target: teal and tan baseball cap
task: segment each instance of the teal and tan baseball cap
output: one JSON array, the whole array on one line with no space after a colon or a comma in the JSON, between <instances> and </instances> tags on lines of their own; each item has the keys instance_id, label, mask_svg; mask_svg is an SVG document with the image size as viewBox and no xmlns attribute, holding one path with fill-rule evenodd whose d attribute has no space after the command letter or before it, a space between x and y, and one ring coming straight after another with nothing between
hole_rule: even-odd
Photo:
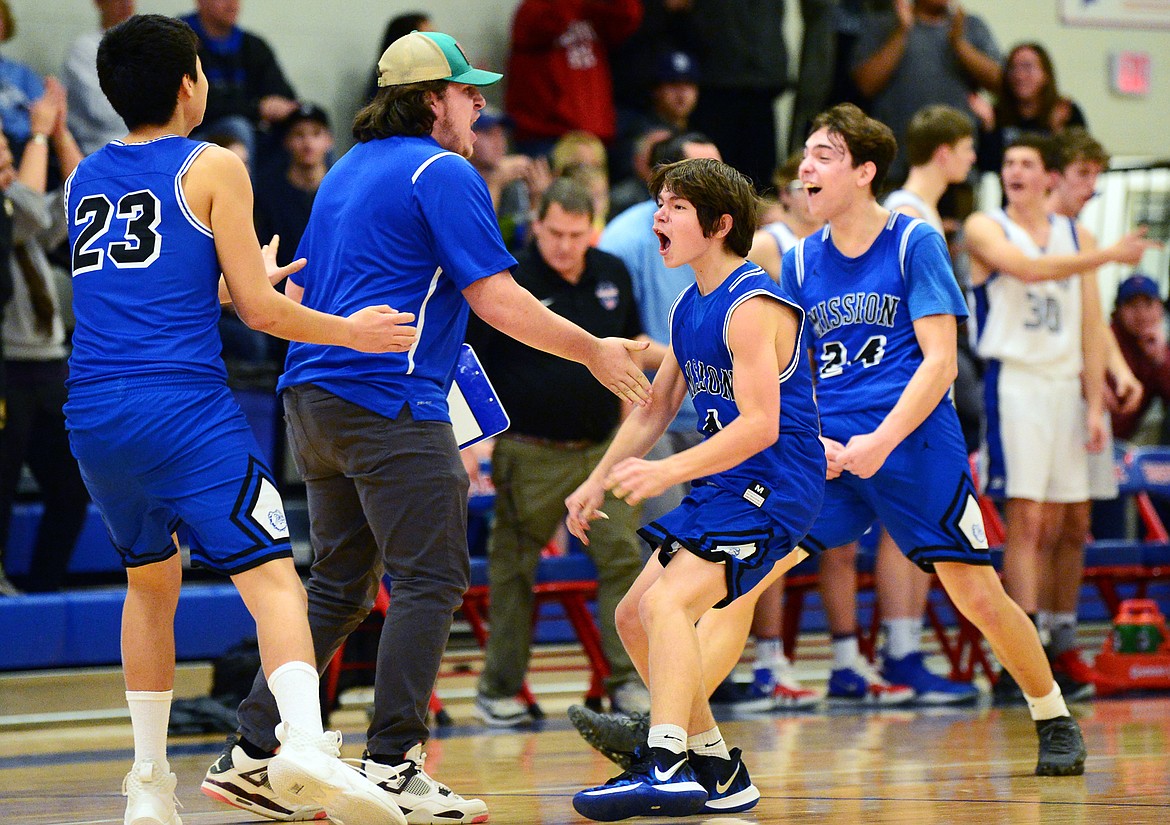
<instances>
[{"instance_id":1,"label":"teal and tan baseball cap","mask_svg":"<svg viewBox=\"0 0 1170 825\"><path fill-rule=\"evenodd\" d=\"M481 86L491 85L502 79L502 74L473 68L455 38L443 33L414 31L393 42L383 53L378 63L378 86L383 87L438 80Z\"/></svg>"}]
</instances>

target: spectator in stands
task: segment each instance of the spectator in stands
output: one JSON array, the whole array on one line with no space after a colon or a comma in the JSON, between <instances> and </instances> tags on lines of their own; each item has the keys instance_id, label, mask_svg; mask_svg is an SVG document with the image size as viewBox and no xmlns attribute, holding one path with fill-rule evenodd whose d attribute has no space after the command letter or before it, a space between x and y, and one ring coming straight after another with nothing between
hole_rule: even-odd
<instances>
[{"instance_id":1,"label":"spectator in stands","mask_svg":"<svg viewBox=\"0 0 1170 825\"><path fill-rule=\"evenodd\" d=\"M656 201L647 195L646 199L615 217L604 229L597 248L616 255L626 266L630 274L642 327L651 340L665 347L670 341L669 315L671 307L683 290L695 280L690 266L668 268L663 261L657 237L652 230L653 216L658 208ZM657 144L652 151L652 167L685 159L705 157L719 159L719 150L704 134L690 132ZM650 459L665 458L702 441L691 405L683 404L674 422L648 455ZM677 506L689 489L690 484L680 484L642 503L642 522L649 523Z\"/></svg>"},{"instance_id":2,"label":"spectator in stands","mask_svg":"<svg viewBox=\"0 0 1170 825\"><path fill-rule=\"evenodd\" d=\"M515 697L523 682L530 655L534 582L541 552L565 517L564 498L577 487L604 453L621 418L621 402L592 379L585 367L530 348L474 318L467 333L512 420L511 427L497 439L492 461L492 480L496 489L494 525L488 547L491 600L491 631L473 712L488 725L511 726L530 720L526 707ZM535 245L520 253L513 277L552 310L599 337L644 338L627 269L616 256L589 247L594 206L590 193L579 183L561 177L544 193L532 229ZM615 710L648 713L649 696L619 638L614 623L615 608L642 569L635 510L609 496L608 519L596 524L588 551L598 570L598 613L604 651L612 672L606 683Z\"/></svg>"},{"instance_id":3,"label":"spectator in stands","mask_svg":"<svg viewBox=\"0 0 1170 825\"><path fill-rule=\"evenodd\" d=\"M986 484L990 495L1005 499L1004 579L1011 595L1033 619L1038 612L1042 561L1054 543L1069 505L1089 498L1087 453L1102 449L1105 353L1099 330L1099 296L1093 273L1103 262L1138 263L1148 246L1139 233L1131 233L1110 247L1098 249L1090 233L1074 219L1054 217L1047 204L1053 174L1060 164L1051 140L1024 134L1005 150L1002 177L1008 207L968 218L965 225L973 279L982 308L977 353L992 364L985 380L989 462ZM1019 701L1019 688L1005 675L994 686L998 701ZM1062 689L1068 699L1092 695L1092 685L1070 683L1067 674L1056 674L1070 689Z\"/></svg>"},{"instance_id":4,"label":"spectator in stands","mask_svg":"<svg viewBox=\"0 0 1170 825\"><path fill-rule=\"evenodd\" d=\"M429 14L419 11L401 13L391 19L387 24L382 40L381 46L374 60L369 73L369 78L365 91L364 102L368 104L374 98L378 91L377 80L378 76L377 61L389 46L397 40L413 31L437 31Z\"/></svg>"},{"instance_id":5,"label":"spectator in stands","mask_svg":"<svg viewBox=\"0 0 1170 825\"><path fill-rule=\"evenodd\" d=\"M794 152L773 174L772 181L780 207L780 217L764 225L755 233L749 259L763 268L775 279L779 279L781 259L788 250L795 246L799 239L810 235L823 225L823 221L812 216L808 209L808 199L798 175L799 166L803 156L803 152Z\"/></svg>"},{"instance_id":6,"label":"spectator in stands","mask_svg":"<svg viewBox=\"0 0 1170 825\"><path fill-rule=\"evenodd\" d=\"M16 210L6 192L16 179L17 172L7 140L0 127L0 310L7 306L14 289L10 260L13 246L13 215ZM5 545L0 541L0 596L20 595L20 591L8 579L4 566ZM0 395L4 395L6 387L3 354L3 339L0 335ZM5 413L0 407L0 466L3 462Z\"/></svg>"},{"instance_id":7,"label":"spectator in stands","mask_svg":"<svg viewBox=\"0 0 1170 825\"><path fill-rule=\"evenodd\" d=\"M652 126L638 136L633 145L630 158L631 174L618 182L611 189L609 197L610 205L610 214L616 216L632 206L645 201L648 195L647 183L651 174L650 156L655 145L670 138L673 134L672 130L659 126Z\"/></svg>"},{"instance_id":8,"label":"spectator in stands","mask_svg":"<svg viewBox=\"0 0 1170 825\"><path fill-rule=\"evenodd\" d=\"M588 131L607 143L615 139L616 125L610 67L609 50L630 36L641 22L642 8L639 0L521 0L513 16L508 73L519 80L508 85L504 105L515 124L515 137L519 150L531 156L545 154L557 138L572 130Z\"/></svg>"},{"instance_id":9,"label":"spectator in stands","mask_svg":"<svg viewBox=\"0 0 1170 825\"><path fill-rule=\"evenodd\" d=\"M891 127L900 145L904 144L908 123L915 113L926 105L944 103L968 114L973 124L977 121L970 102L972 93L983 89L998 93L1001 83L998 47L989 29L982 19L945 0L894 0L894 11L868 16L855 48L853 77L861 93L871 99L870 114ZM907 164L904 152L900 152L890 172L890 181L899 182L906 174Z\"/></svg>"},{"instance_id":10,"label":"spectator in stands","mask_svg":"<svg viewBox=\"0 0 1170 825\"><path fill-rule=\"evenodd\" d=\"M983 132L979 142L979 169L997 173L1001 165L1005 146L1021 133L1057 134L1069 127L1087 127L1082 110L1075 102L1059 93L1056 82L1054 66L1047 50L1040 43L1029 42L1015 45L1004 60L1002 70L1002 89L993 108L976 102Z\"/></svg>"},{"instance_id":11,"label":"spectator in stands","mask_svg":"<svg viewBox=\"0 0 1170 825\"><path fill-rule=\"evenodd\" d=\"M1129 413L1115 412L1112 419L1113 433L1119 439L1132 440L1155 399L1161 399L1164 406L1170 404L1170 347L1167 343L1166 314L1157 283L1147 275L1136 272L1119 284L1112 316L1111 327L1126 362L1142 385L1143 391L1140 405Z\"/></svg>"},{"instance_id":12,"label":"spectator in stands","mask_svg":"<svg viewBox=\"0 0 1170 825\"><path fill-rule=\"evenodd\" d=\"M58 277L46 254L66 238L67 228L62 189L47 192L50 154L55 155L62 174L68 176L83 158L67 126L66 90L55 78L46 79L44 95L33 103L28 113L31 136L24 147L17 178L7 189L7 197L14 208L11 268L14 289L3 318L3 347L6 378L6 421L0 470L0 547L6 547L12 506L24 465L28 466L43 498L44 510L37 533L29 573L22 583L29 592L60 591L77 539L84 523L89 497L70 447L62 408L66 398L67 356L66 332L62 309L71 299L58 290L68 279Z\"/></svg>"},{"instance_id":13,"label":"spectator in stands","mask_svg":"<svg viewBox=\"0 0 1170 825\"><path fill-rule=\"evenodd\" d=\"M700 97L691 122L695 128L711 137L727 163L749 177L758 189L764 188L777 164L774 101L788 86L788 56L783 33L785 0L692 0L694 29L701 38L698 55L702 79Z\"/></svg>"},{"instance_id":14,"label":"spectator in stands","mask_svg":"<svg viewBox=\"0 0 1170 825\"><path fill-rule=\"evenodd\" d=\"M631 125L647 107L659 57L665 52L680 51L697 57L703 41L696 29L693 0L642 0L643 13L640 25L630 37L611 51L611 63L614 97L618 112L619 132L628 133L635 127Z\"/></svg>"},{"instance_id":15,"label":"spectator in stands","mask_svg":"<svg viewBox=\"0 0 1170 825\"><path fill-rule=\"evenodd\" d=\"M196 32L200 43L199 54L209 85L207 112L198 135L219 131L228 131L245 143L255 164L257 129L266 129L284 120L298 108L296 94L286 78L271 47L259 36L240 28L237 24L242 0L195 0L196 11L182 18Z\"/></svg>"},{"instance_id":16,"label":"spectator in stands","mask_svg":"<svg viewBox=\"0 0 1170 825\"><path fill-rule=\"evenodd\" d=\"M0 118L14 154L19 157L24 144L31 136L30 117L30 105L44 94L44 84L41 78L30 66L0 55ZM17 32L15 20L7 0L0 0L0 43L8 43Z\"/></svg>"},{"instance_id":17,"label":"spectator in stands","mask_svg":"<svg viewBox=\"0 0 1170 825\"><path fill-rule=\"evenodd\" d=\"M509 131L512 124L507 117L492 107L485 107L473 126L476 136L475 150L470 160L487 184L506 245L510 251L516 252L527 242L530 216L552 179L547 160L542 157L534 159L520 153L510 153Z\"/></svg>"},{"instance_id":18,"label":"spectator in stands","mask_svg":"<svg viewBox=\"0 0 1170 825\"><path fill-rule=\"evenodd\" d=\"M97 49L103 32L132 16L136 10L136 0L93 0L99 12L99 28L79 36L69 48L62 73L62 80L67 91L69 108L69 127L83 153L87 155L95 151L109 141L126 134L126 127L100 89L96 66Z\"/></svg>"},{"instance_id":19,"label":"spectator in stands","mask_svg":"<svg viewBox=\"0 0 1170 825\"><path fill-rule=\"evenodd\" d=\"M590 245L596 245L610 215L609 192L609 178L605 168L591 165L579 164L565 168L563 176L581 184L589 193L593 201L593 231L590 237Z\"/></svg>"},{"instance_id":20,"label":"spectator in stands","mask_svg":"<svg viewBox=\"0 0 1170 825\"><path fill-rule=\"evenodd\" d=\"M595 134L582 130L575 130L561 135L552 145L549 154L550 165L553 175L559 177L572 167L587 166L598 168L603 170L607 168L607 152L604 144Z\"/></svg>"},{"instance_id":21,"label":"spectator in stands","mask_svg":"<svg viewBox=\"0 0 1170 825\"><path fill-rule=\"evenodd\" d=\"M256 189L256 226L260 241L265 243L276 234L281 238L276 262L283 267L294 259L318 189L328 169L329 155L334 146L334 138L326 111L315 104L303 104L279 126L283 147L289 158L287 169L281 174L259 179Z\"/></svg>"},{"instance_id":22,"label":"spectator in stands","mask_svg":"<svg viewBox=\"0 0 1170 825\"><path fill-rule=\"evenodd\" d=\"M682 51L671 51L661 55L654 78L655 82L651 90L651 105L649 114L652 123L681 132L687 131L690 117L699 99L699 74L696 62L692 56Z\"/></svg>"}]
</instances>

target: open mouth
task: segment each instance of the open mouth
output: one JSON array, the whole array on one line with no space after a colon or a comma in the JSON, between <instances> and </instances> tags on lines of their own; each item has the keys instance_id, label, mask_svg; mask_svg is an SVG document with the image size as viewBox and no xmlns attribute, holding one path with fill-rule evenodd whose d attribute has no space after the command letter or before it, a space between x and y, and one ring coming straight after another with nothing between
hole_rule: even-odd
<instances>
[{"instance_id":1,"label":"open mouth","mask_svg":"<svg viewBox=\"0 0 1170 825\"><path fill-rule=\"evenodd\" d=\"M804 183L804 188L808 195L814 195L819 193L823 189L819 186L811 183Z\"/></svg>"},{"instance_id":2,"label":"open mouth","mask_svg":"<svg viewBox=\"0 0 1170 825\"><path fill-rule=\"evenodd\" d=\"M655 233L657 235L660 247L660 254L665 254L671 246L671 239L656 228Z\"/></svg>"}]
</instances>

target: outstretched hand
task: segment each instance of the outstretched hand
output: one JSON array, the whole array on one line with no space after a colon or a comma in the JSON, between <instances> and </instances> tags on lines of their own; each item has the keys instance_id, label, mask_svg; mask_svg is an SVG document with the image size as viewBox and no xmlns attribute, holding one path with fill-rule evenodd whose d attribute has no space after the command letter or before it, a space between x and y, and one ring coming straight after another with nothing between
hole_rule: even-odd
<instances>
[{"instance_id":1,"label":"outstretched hand","mask_svg":"<svg viewBox=\"0 0 1170 825\"><path fill-rule=\"evenodd\" d=\"M277 256L280 240L279 234L273 236L269 243L263 246L261 250L269 282L275 287L290 275L302 270L308 261L304 258L299 258L282 267L277 262Z\"/></svg>"},{"instance_id":2,"label":"outstretched hand","mask_svg":"<svg viewBox=\"0 0 1170 825\"><path fill-rule=\"evenodd\" d=\"M589 545L588 534L592 520L610 518L600 509L605 497L604 487L588 479L565 499L567 514L566 525L570 533L577 538L585 545Z\"/></svg>"},{"instance_id":3,"label":"outstretched hand","mask_svg":"<svg viewBox=\"0 0 1170 825\"><path fill-rule=\"evenodd\" d=\"M650 400L650 382L632 358L631 353L643 351L649 346L650 341L638 341L613 337L599 340L595 355L586 366L600 383L620 398L638 406L645 406Z\"/></svg>"},{"instance_id":4,"label":"outstretched hand","mask_svg":"<svg viewBox=\"0 0 1170 825\"><path fill-rule=\"evenodd\" d=\"M1146 239L1147 227L1143 226L1126 234L1111 247L1112 259L1120 264L1138 265L1147 250L1161 248L1161 243Z\"/></svg>"},{"instance_id":5,"label":"outstretched hand","mask_svg":"<svg viewBox=\"0 0 1170 825\"><path fill-rule=\"evenodd\" d=\"M415 320L414 314L395 310L387 305L367 307L348 316L351 332L349 347L357 351L373 353L394 352L403 352L409 349L415 341L417 329L408 325Z\"/></svg>"}]
</instances>

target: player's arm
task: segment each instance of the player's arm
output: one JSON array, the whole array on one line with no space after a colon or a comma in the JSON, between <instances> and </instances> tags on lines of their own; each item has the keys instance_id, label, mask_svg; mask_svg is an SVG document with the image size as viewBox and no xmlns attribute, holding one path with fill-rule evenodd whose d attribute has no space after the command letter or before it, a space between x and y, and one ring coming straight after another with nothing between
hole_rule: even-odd
<instances>
[{"instance_id":1,"label":"player's arm","mask_svg":"<svg viewBox=\"0 0 1170 825\"><path fill-rule=\"evenodd\" d=\"M616 338L599 339L541 304L530 292L517 284L509 272L504 271L475 281L463 290L464 297L479 317L491 326L529 346L585 365L599 382L623 399L636 404L646 404L650 396L650 383L632 356L648 347L648 342Z\"/></svg>"},{"instance_id":2,"label":"player's arm","mask_svg":"<svg viewBox=\"0 0 1170 825\"><path fill-rule=\"evenodd\" d=\"M307 262L304 258L297 259L284 266L280 266L276 261L280 239L279 235L273 235L269 243L261 247L261 251L268 279L274 287L290 275L302 269ZM218 289L219 301L221 305L230 305L232 301L231 295L228 289L226 279L221 275Z\"/></svg>"},{"instance_id":3,"label":"player's arm","mask_svg":"<svg viewBox=\"0 0 1170 825\"><path fill-rule=\"evenodd\" d=\"M1062 255L1046 255L1031 259L1018 247L1007 239L1002 226L986 214L976 213L968 217L964 225L967 248L976 266L972 267L972 280L975 285L984 283L992 272L1001 272L1026 282L1034 282L1064 279L1110 262L1138 264L1146 250L1159 246L1145 239L1145 229L1129 233L1111 246Z\"/></svg>"},{"instance_id":4,"label":"player's arm","mask_svg":"<svg viewBox=\"0 0 1170 825\"><path fill-rule=\"evenodd\" d=\"M407 350L414 341L413 314L395 312L388 306L368 307L344 318L314 311L288 299L274 289L268 279L252 219L252 190L246 169L235 154L217 147L210 147L201 153L183 179L184 191L192 208L212 231L219 260L237 314L249 327L283 338L311 343L339 345L370 352L398 352Z\"/></svg>"},{"instance_id":5,"label":"player's arm","mask_svg":"<svg viewBox=\"0 0 1170 825\"><path fill-rule=\"evenodd\" d=\"M661 364L655 376L650 401L647 405L633 408L623 421L601 460L588 477L565 501L568 515L567 526L572 534L587 544L589 523L597 518L605 518L599 512L605 496L605 480L614 466L623 459L643 457L661 437L675 417L686 396L686 383L672 349L667 347Z\"/></svg>"},{"instance_id":6,"label":"player's arm","mask_svg":"<svg viewBox=\"0 0 1170 825\"><path fill-rule=\"evenodd\" d=\"M837 459L844 469L862 478L868 478L878 471L891 452L927 418L947 392L957 376L957 324L954 316L941 314L921 317L913 322L916 339L923 354L923 360L903 390L896 404L873 432L852 437Z\"/></svg>"},{"instance_id":7,"label":"player's arm","mask_svg":"<svg viewBox=\"0 0 1170 825\"><path fill-rule=\"evenodd\" d=\"M782 261L782 256L776 239L768 232L762 229L756 231L753 236L752 245L747 258L765 270L774 281L779 281Z\"/></svg>"},{"instance_id":8,"label":"player's arm","mask_svg":"<svg viewBox=\"0 0 1170 825\"><path fill-rule=\"evenodd\" d=\"M1099 452L1105 445L1104 399L1105 395L1106 347L1096 270L1084 274L1081 278L1081 319L1083 360L1082 379L1083 391L1086 402L1086 416L1087 448L1092 452ZM1088 250L1097 248L1095 240L1089 232L1080 232L1078 236L1081 248Z\"/></svg>"},{"instance_id":9,"label":"player's arm","mask_svg":"<svg viewBox=\"0 0 1170 825\"><path fill-rule=\"evenodd\" d=\"M1126 361L1113 331L1102 315L1100 321L1106 349L1106 367L1107 375L1114 380L1111 388L1107 386L1107 398L1111 399L1110 410L1124 414L1132 414L1140 409L1144 394L1144 388Z\"/></svg>"},{"instance_id":10,"label":"player's arm","mask_svg":"<svg viewBox=\"0 0 1170 825\"><path fill-rule=\"evenodd\" d=\"M733 390L738 416L721 430L697 445L660 461L648 461L631 458L616 464L605 480L606 487L632 505L659 494L672 485L731 469L776 442L779 432L780 388L780 353L785 353L786 362L792 358L798 335L798 320L794 311L769 297L757 296L744 301L733 313L728 326L727 339L733 362Z\"/></svg>"}]
</instances>

